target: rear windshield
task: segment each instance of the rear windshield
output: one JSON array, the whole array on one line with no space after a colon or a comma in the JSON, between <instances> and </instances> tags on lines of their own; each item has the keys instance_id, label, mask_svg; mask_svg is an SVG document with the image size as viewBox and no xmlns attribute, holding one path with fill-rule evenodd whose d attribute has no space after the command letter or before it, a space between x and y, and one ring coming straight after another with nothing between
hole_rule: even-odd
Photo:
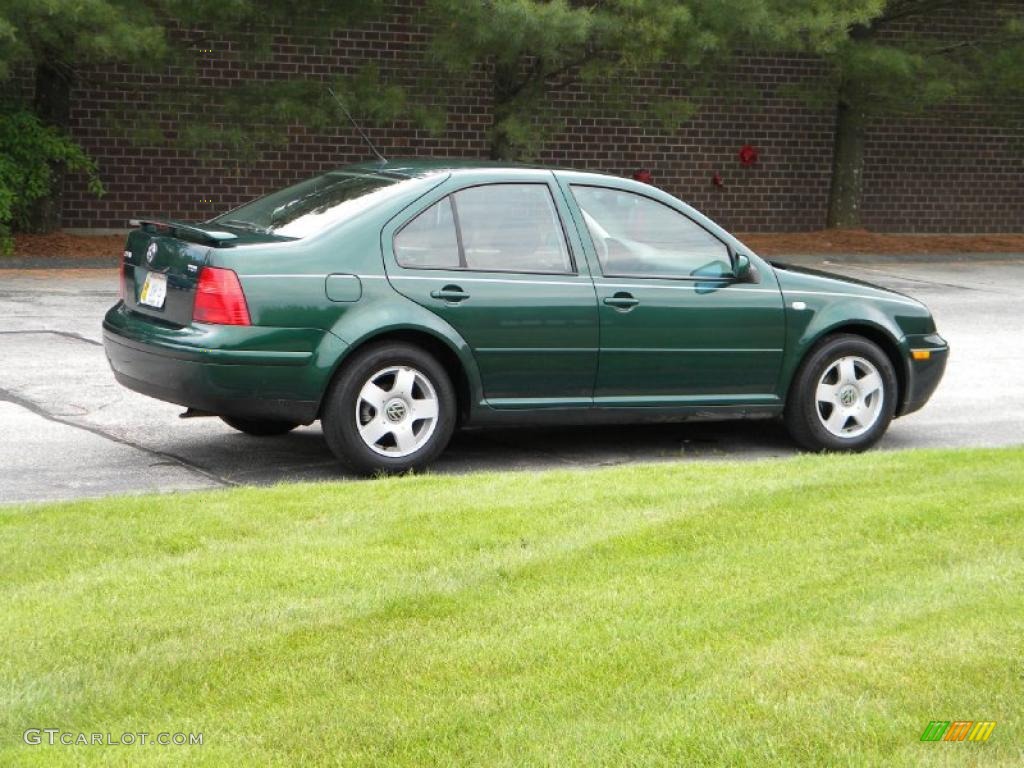
<instances>
[{"instance_id":1,"label":"rear windshield","mask_svg":"<svg viewBox=\"0 0 1024 768\"><path fill-rule=\"evenodd\" d=\"M352 217L374 205L400 193L412 180L398 180L386 177L339 172L331 172L299 183L251 202L212 220L222 226L294 238L300 238L316 233L331 225Z\"/></svg>"}]
</instances>

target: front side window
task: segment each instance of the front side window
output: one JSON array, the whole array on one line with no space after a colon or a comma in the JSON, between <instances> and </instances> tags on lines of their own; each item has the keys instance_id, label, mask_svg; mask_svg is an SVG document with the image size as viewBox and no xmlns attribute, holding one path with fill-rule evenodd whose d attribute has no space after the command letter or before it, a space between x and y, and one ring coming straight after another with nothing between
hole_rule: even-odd
<instances>
[{"instance_id":1,"label":"front side window","mask_svg":"<svg viewBox=\"0 0 1024 768\"><path fill-rule=\"evenodd\" d=\"M594 242L604 275L636 277L726 277L732 274L730 255L726 245L688 217L661 203L641 195L611 188L573 185L572 190Z\"/></svg>"}]
</instances>

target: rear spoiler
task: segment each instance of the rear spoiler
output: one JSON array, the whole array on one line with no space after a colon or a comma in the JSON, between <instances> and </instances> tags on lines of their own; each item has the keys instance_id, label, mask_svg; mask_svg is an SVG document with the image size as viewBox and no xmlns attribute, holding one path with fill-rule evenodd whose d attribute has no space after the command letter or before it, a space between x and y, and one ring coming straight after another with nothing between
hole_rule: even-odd
<instances>
[{"instance_id":1,"label":"rear spoiler","mask_svg":"<svg viewBox=\"0 0 1024 768\"><path fill-rule=\"evenodd\" d=\"M174 221L146 220L133 219L128 222L131 227L138 227L147 232L154 234L168 235L182 240L219 247L225 247L233 245L238 236L229 232L205 229L199 226Z\"/></svg>"}]
</instances>

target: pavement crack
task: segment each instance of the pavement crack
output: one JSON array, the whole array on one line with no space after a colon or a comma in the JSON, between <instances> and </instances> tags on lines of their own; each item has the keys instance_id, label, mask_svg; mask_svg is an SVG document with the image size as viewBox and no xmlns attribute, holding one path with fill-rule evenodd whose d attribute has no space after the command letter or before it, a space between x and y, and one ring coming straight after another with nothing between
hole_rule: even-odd
<instances>
[{"instance_id":1,"label":"pavement crack","mask_svg":"<svg viewBox=\"0 0 1024 768\"><path fill-rule=\"evenodd\" d=\"M40 329L38 330L24 330L0 331L0 335L21 335L44 334L51 334L96 346L103 347L102 343L79 334L73 332L57 330Z\"/></svg>"},{"instance_id":2,"label":"pavement crack","mask_svg":"<svg viewBox=\"0 0 1024 768\"><path fill-rule=\"evenodd\" d=\"M82 430L115 443L141 451L149 455L178 465L187 470L223 486L238 486L239 484L225 477L213 473L186 459L171 453L158 450L108 432L97 426L52 414L35 403L4 388L0 388L0 400L12 403L46 420Z\"/></svg>"},{"instance_id":3,"label":"pavement crack","mask_svg":"<svg viewBox=\"0 0 1024 768\"><path fill-rule=\"evenodd\" d=\"M991 293L1002 295L1010 295L1006 292L987 288L982 288L921 278L910 277L889 271L860 265L856 265L853 269L858 269L862 271L912 283L957 289L958 290Z\"/></svg>"}]
</instances>

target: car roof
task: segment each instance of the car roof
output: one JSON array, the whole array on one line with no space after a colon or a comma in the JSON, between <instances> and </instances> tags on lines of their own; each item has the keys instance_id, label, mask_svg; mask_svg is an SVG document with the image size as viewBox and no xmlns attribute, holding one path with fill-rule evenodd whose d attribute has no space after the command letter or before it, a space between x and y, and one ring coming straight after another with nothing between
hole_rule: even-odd
<instances>
[{"instance_id":1,"label":"car roof","mask_svg":"<svg viewBox=\"0 0 1024 768\"><path fill-rule=\"evenodd\" d=\"M566 167L464 158L396 158L382 162L378 161L353 164L339 170L404 178L424 177L438 173L458 171L488 170L492 171L533 169L531 170L565 171L608 177L613 174L580 170Z\"/></svg>"}]
</instances>

